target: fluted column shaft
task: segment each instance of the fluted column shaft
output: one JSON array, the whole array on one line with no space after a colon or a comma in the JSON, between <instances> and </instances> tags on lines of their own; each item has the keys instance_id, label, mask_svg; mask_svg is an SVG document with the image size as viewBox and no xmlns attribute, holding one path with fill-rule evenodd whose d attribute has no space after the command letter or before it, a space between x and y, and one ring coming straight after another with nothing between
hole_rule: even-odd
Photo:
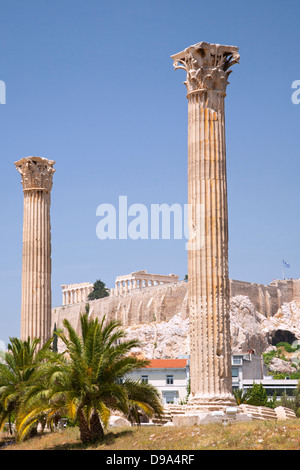
<instances>
[{"instance_id":1,"label":"fluted column shaft","mask_svg":"<svg viewBox=\"0 0 300 470\"><path fill-rule=\"evenodd\" d=\"M205 410L221 409L235 402L232 393L231 360L231 345L229 315L228 242L228 223L224 102L230 66L240 60L236 47L199 43L173 56L175 69L182 68L187 72L188 124L188 193L190 238L188 248L188 284L190 327L190 363L191 391L188 406Z\"/></svg>"},{"instance_id":2,"label":"fluted column shaft","mask_svg":"<svg viewBox=\"0 0 300 470\"><path fill-rule=\"evenodd\" d=\"M51 323L51 261L50 216L50 193L32 190L24 191L24 212L23 245L22 280L21 333L21 339L40 337L43 342L50 337L49 327Z\"/></svg>"},{"instance_id":3,"label":"fluted column shaft","mask_svg":"<svg viewBox=\"0 0 300 470\"><path fill-rule=\"evenodd\" d=\"M24 196L23 229L22 285L21 310L21 340L40 338L42 345L51 337L51 236L50 213L52 178L54 171L52 167L55 162L38 157L27 157L14 164L22 176L22 180Z\"/></svg>"},{"instance_id":4,"label":"fluted column shaft","mask_svg":"<svg viewBox=\"0 0 300 470\"><path fill-rule=\"evenodd\" d=\"M231 395L232 382L231 369L229 310L228 251L228 224L224 111L224 94L220 92L217 98L219 102L215 110L209 106L208 92L195 92L188 96L188 199L191 211L195 210L195 206L200 206L200 215L203 220L197 220L200 230L199 234L198 247L191 246L188 252L188 268L191 339L191 396L195 399ZM192 239L191 244L196 242Z\"/></svg>"}]
</instances>

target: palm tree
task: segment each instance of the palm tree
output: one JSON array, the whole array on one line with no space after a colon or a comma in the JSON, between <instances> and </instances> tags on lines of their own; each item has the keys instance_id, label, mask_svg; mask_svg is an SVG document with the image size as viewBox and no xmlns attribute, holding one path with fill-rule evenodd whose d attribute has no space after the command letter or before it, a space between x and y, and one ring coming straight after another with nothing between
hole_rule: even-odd
<instances>
[{"instance_id":1,"label":"palm tree","mask_svg":"<svg viewBox=\"0 0 300 470\"><path fill-rule=\"evenodd\" d=\"M233 390L233 394L236 400L238 406L239 405L240 405L247 402L248 397L248 393L242 389L235 389L237 390Z\"/></svg>"},{"instance_id":2,"label":"palm tree","mask_svg":"<svg viewBox=\"0 0 300 470\"><path fill-rule=\"evenodd\" d=\"M157 390L152 385L125 379L128 373L146 366L149 361L138 359L129 353L140 344L135 340L126 340L124 331L119 323L113 321L106 323L105 318L100 322L96 319L89 319L88 314L80 316L81 336L78 335L66 318L63 323L67 334L60 332L56 333L65 345L65 357L61 355L51 356L36 372L33 385L24 402L26 405L20 414L18 422L18 431L19 439L24 438L37 418L42 412L49 423L57 413L78 420L81 442L86 443L102 439L104 435L104 429L107 425L111 411L120 411L132 421L138 421L138 414L140 410L150 417L155 414L160 415L162 411L162 407Z\"/></svg>"},{"instance_id":3,"label":"palm tree","mask_svg":"<svg viewBox=\"0 0 300 470\"><path fill-rule=\"evenodd\" d=\"M17 338L10 338L10 343L7 351L4 356L4 362L0 362L0 430L7 419L9 422L10 433L12 434L12 429L11 424L12 418L17 416L18 410L21 405L25 389L29 382L45 350L49 348L51 341L47 342L42 348L38 348L40 341L39 339L30 339L23 341Z\"/></svg>"}]
</instances>

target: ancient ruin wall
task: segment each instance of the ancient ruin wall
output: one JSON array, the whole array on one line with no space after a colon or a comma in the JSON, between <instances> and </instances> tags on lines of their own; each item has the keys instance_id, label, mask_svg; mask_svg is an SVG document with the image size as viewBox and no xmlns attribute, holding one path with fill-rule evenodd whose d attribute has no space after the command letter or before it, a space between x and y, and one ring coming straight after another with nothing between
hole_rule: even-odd
<instances>
[{"instance_id":1,"label":"ancient ruin wall","mask_svg":"<svg viewBox=\"0 0 300 470\"><path fill-rule=\"evenodd\" d=\"M101 318L105 315L107 318L120 321L124 325L128 326L159 321L167 321L180 311L183 319L189 316L188 303L187 282L182 281L166 285L160 285L134 290L129 293L118 296L112 296L89 302L91 316ZM251 283L242 281L230 280L230 298L240 295L248 297L258 311L267 317L273 316L284 302L300 301L300 279L295 280L275 281L267 285ZM78 332L80 313L84 313L86 302L71 305L56 307L52 309L52 331L55 323L57 328L61 327L63 319L67 318Z\"/></svg>"},{"instance_id":2,"label":"ancient ruin wall","mask_svg":"<svg viewBox=\"0 0 300 470\"><path fill-rule=\"evenodd\" d=\"M296 297L300 300L300 285L299 280L294 280L282 280L274 281L268 285L245 282L244 281L230 280L230 296L233 297L240 295L247 296L255 307L257 311L263 314L268 318L276 314L276 313L283 303L292 301L293 300L297 300Z\"/></svg>"}]
</instances>

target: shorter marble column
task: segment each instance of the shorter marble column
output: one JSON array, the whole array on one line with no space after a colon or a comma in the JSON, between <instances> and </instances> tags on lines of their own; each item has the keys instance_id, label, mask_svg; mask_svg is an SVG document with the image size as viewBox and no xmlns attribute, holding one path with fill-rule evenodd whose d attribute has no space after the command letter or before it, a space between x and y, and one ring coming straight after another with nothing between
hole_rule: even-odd
<instances>
[{"instance_id":1,"label":"shorter marble column","mask_svg":"<svg viewBox=\"0 0 300 470\"><path fill-rule=\"evenodd\" d=\"M21 339L26 340L30 338L40 338L43 345L51 336L51 251L50 198L54 171L53 166L55 162L39 157L34 156L21 159L15 163L16 168L21 175L24 195L23 236L22 281L21 322Z\"/></svg>"}]
</instances>

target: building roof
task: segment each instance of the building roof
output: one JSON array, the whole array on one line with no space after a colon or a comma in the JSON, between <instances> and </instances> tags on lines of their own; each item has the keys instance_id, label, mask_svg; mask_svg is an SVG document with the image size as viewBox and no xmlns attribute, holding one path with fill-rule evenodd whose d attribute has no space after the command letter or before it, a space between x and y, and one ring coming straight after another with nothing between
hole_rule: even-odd
<instances>
[{"instance_id":1,"label":"building roof","mask_svg":"<svg viewBox=\"0 0 300 470\"><path fill-rule=\"evenodd\" d=\"M176 368L184 368L187 366L188 360L186 359L154 359L152 360L151 360L149 365L145 368L164 368L162 369L169 368L173 369Z\"/></svg>"}]
</instances>

